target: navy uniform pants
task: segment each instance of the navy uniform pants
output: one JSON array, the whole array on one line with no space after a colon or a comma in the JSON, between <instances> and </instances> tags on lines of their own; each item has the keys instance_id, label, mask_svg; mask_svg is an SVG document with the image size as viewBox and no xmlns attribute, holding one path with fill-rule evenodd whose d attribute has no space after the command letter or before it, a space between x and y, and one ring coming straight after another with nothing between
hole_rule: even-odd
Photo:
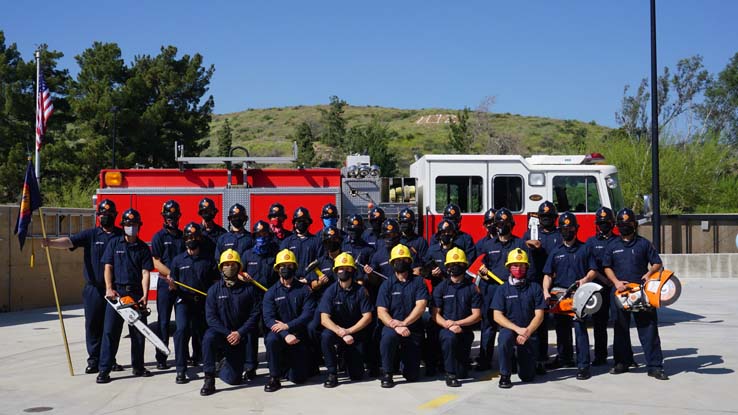
<instances>
[{"instance_id":1,"label":"navy uniform pants","mask_svg":"<svg viewBox=\"0 0 738 415\"><path fill-rule=\"evenodd\" d=\"M614 363L629 364L632 360L632 348L630 348L630 336L631 314L635 321L640 342L644 352L648 368L663 368L663 357L658 329L658 320L656 310L635 312L628 312L621 309L617 310L614 329Z\"/></svg>"},{"instance_id":2,"label":"navy uniform pants","mask_svg":"<svg viewBox=\"0 0 738 415\"><path fill-rule=\"evenodd\" d=\"M610 316L611 293L612 287L606 286L600 291L602 300L601 308L592 316L593 323L594 343L594 354L595 360L606 361L608 354L608 337L607 328Z\"/></svg>"},{"instance_id":3,"label":"navy uniform pants","mask_svg":"<svg viewBox=\"0 0 738 415\"><path fill-rule=\"evenodd\" d=\"M537 344L537 362L542 363L547 362L549 357L548 350L548 339L549 323L551 320L549 313L544 313L542 322L538 329L536 330L535 335L538 339Z\"/></svg>"},{"instance_id":4,"label":"navy uniform pants","mask_svg":"<svg viewBox=\"0 0 738 415\"><path fill-rule=\"evenodd\" d=\"M441 347L439 343L439 332L440 328L436 322L432 318L430 313L424 312L422 319L425 332L425 336L422 342L422 354L426 369L431 368L434 370L440 366L441 360Z\"/></svg>"},{"instance_id":5,"label":"navy uniform pants","mask_svg":"<svg viewBox=\"0 0 738 415\"><path fill-rule=\"evenodd\" d=\"M86 348L88 354L87 363L89 367L97 368L99 365L104 328L105 316L108 309L108 304L104 297L105 295L105 289L104 285L100 287L88 283L84 286L82 294L84 307Z\"/></svg>"},{"instance_id":6,"label":"navy uniform pants","mask_svg":"<svg viewBox=\"0 0 738 415\"><path fill-rule=\"evenodd\" d=\"M245 347L245 343L243 340L238 344L234 346L229 344L226 339L227 336L217 332L210 328L205 331L202 342L203 360L203 372L206 374L215 374L216 358L223 355L225 361L218 375L222 381L230 385L236 385L241 383L241 369L244 365Z\"/></svg>"},{"instance_id":7,"label":"navy uniform pants","mask_svg":"<svg viewBox=\"0 0 738 415\"><path fill-rule=\"evenodd\" d=\"M176 329L174 336L175 359L177 372L184 372L187 368L187 360L189 356L189 342L191 337L194 343L201 343L206 328L205 311L205 297L201 296L192 296L185 298L179 298L174 306L175 312Z\"/></svg>"},{"instance_id":8,"label":"navy uniform pants","mask_svg":"<svg viewBox=\"0 0 738 415\"><path fill-rule=\"evenodd\" d=\"M366 343L365 335L361 333L353 334L354 342L351 346L347 344L332 331L325 329L321 334L321 348L328 374L337 374L338 370L338 357L340 352L343 355L346 367L348 371L350 379L355 380L361 379L364 375L363 357Z\"/></svg>"},{"instance_id":9,"label":"navy uniform pants","mask_svg":"<svg viewBox=\"0 0 738 415\"><path fill-rule=\"evenodd\" d=\"M380 351L383 373L393 373L394 363L398 353L401 363L401 370L403 377L409 381L415 381L419 379L420 375L420 361L421 345L423 336L423 332L411 332L410 336L406 337L401 336L395 332L395 330L385 326L383 328L380 343Z\"/></svg>"},{"instance_id":10,"label":"navy uniform pants","mask_svg":"<svg viewBox=\"0 0 738 415\"><path fill-rule=\"evenodd\" d=\"M491 290L492 284L481 280L480 287L482 294L482 319L480 327L481 335L478 363L483 366L490 366L492 362L495 338L498 328L497 324L494 322L490 308L495 293Z\"/></svg>"},{"instance_id":11,"label":"navy uniform pants","mask_svg":"<svg viewBox=\"0 0 738 415\"><path fill-rule=\"evenodd\" d=\"M109 305L104 318L104 325L100 356L99 369L101 373L109 373L115 363L121 335L124 322L121 316ZM131 340L131 356L132 368L135 370L144 370L144 355L145 337L135 327L129 326L129 332ZM130 296L137 300L143 296L140 286L135 289L131 290L129 286L116 286L115 288L121 297L126 296ZM147 322L146 317L142 316L141 320L145 325Z\"/></svg>"},{"instance_id":12,"label":"navy uniform pants","mask_svg":"<svg viewBox=\"0 0 738 415\"><path fill-rule=\"evenodd\" d=\"M308 354L308 349L306 335L298 336L301 341L294 345L288 345L281 335L270 332L265 335L266 354L269 368L270 377L275 377L280 378L285 371L289 371L288 375L290 380L294 383L300 384L305 382L308 377L310 357Z\"/></svg>"},{"instance_id":13,"label":"navy uniform pants","mask_svg":"<svg viewBox=\"0 0 738 415\"><path fill-rule=\"evenodd\" d=\"M163 279L159 279L157 286L157 298L156 303L158 323L156 332L159 337L168 348L169 344L169 339L170 335L169 330L169 325L177 294L176 290L169 290L169 286ZM159 363L166 363L167 358L164 354L157 350L156 355L156 361Z\"/></svg>"},{"instance_id":14,"label":"navy uniform pants","mask_svg":"<svg viewBox=\"0 0 738 415\"><path fill-rule=\"evenodd\" d=\"M573 327L576 338L576 362L579 369L590 367L589 344L589 339L585 321L575 320L571 316L555 314L554 317L555 329L557 337L557 358L561 361L573 361L572 332Z\"/></svg>"},{"instance_id":15,"label":"navy uniform pants","mask_svg":"<svg viewBox=\"0 0 738 415\"><path fill-rule=\"evenodd\" d=\"M500 375L510 376L512 372L512 366L513 354L516 353L518 368L518 374L521 380L525 382L533 380L535 376L535 370L536 356L538 345L538 341L535 335L530 337L527 342L522 345L517 345L516 340L518 334L506 328L501 328L499 333L498 342L498 348Z\"/></svg>"},{"instance_id":16,"label":"navy uniform pants","mask_svg":"<svg viewBox=\"0 0 738 415\"><path fill-rule=\"evenodd\" d=\"M461 378L466 377L467 373L466 366L469 358L474 337L473 330L464 330L458 334L454 333L445 328L440 330L439 336L443 359L445 372L448 374L454 374Z\"/></svg>"}]
</instances>

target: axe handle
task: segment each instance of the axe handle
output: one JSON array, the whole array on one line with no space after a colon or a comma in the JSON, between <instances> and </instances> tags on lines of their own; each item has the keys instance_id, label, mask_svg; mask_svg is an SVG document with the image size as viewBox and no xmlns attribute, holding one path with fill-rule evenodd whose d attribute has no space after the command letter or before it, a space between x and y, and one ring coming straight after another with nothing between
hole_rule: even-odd
<instances>
[{"instance_id":1,"label":"axe handle","mask_svg":"<svg viewBox=\"0 0 738 415\"><path fill-rule=\"evenodd\" d=\"M207 297L207 293L204 292L187 285L178 281L174 280L172 280L175 284L192 291L202 295Z\"/></svg>"},{"instance_id":2,"label":"axe handle","mask_svg":"<svg viewBox=\"0 0 738 415\"><path fill-rule=\"evenodd\" d=\"M260 289L265 292L267 291L267 288L254 279L252 278L248 279L250 280L245 280L251 283ZM243 272L241 272L240 271L239 276L243 276L247 275Z\"/></svg>"},{"instance_id":3,"label":"axe handle","mask_svg":"<svg viewBox=\"0 0 738 415\"><path fill-rule=\"evenodd\" d=\"M487 275L490 279L491 278L500 285L504 285L504 281L502 280L492 272L493 271L488 270Z\"/></svg>"}]
</instances>

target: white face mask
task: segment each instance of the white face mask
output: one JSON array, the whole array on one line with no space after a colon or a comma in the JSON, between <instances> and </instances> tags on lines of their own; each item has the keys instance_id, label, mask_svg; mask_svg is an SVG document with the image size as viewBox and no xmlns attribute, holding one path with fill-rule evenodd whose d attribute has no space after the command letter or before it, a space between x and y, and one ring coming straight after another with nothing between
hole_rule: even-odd
<instances>
[{"instance_id":1,"label":"white face mask","mask_svg":"<svg viewBox=\"0 0 738 415\"><path fill-rule=\"evenodd\" d=\"M125 235L130 236L137 236L137 235L139 231L139 227L138 225L135 225L131 226L124 226L124 231Z\"/></svg>"}]
</instances>

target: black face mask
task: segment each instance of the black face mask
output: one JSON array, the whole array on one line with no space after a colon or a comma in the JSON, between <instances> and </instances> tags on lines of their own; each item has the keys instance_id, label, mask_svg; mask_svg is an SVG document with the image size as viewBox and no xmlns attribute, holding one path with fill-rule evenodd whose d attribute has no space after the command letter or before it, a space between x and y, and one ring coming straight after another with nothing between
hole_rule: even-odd
<instances>
[{"instance_id":1,"label":"black face mask","mask_svg":"<svg viewBox=\"0 0 738 415\"><path fill-rule=\"evenodd\" d=\"M466 266L459 264L452 264L447 267L447 269L450 275L455 276L459 276L464 274L466 270Z\"/></svg>"},{"instance_id":2,"label":"black face mask","mask_svg":"<svg viewBox=\"0 0 738 415\"><path fill-rule=\"evenodd\" d=\"M410 263L403 260L398 260L394 262L393 261L392 266L395 272L402 273L409 272L411 265Z\"/></svg>"},{"instance_id":3,"label":"black face mask","mask_svg":"<svg viewBox=\"0 0 738 415\"><path fill-rule=\"evenodd\" d=\"M400 240L400 236L392 236L394 237L386 238L384 239L385 247L389 249L393 248L394 246L398 244Z\"/></svg>"},{"instance_id":4,"label":"black face mask","mask_svg":"<svg viewBox=\"0 0 738 415\"><path fill-rule=\"evenodd\" d=\"M352 243L357 241L359 238L361 234L361 232L360 231L350 230L351 231L347 231L346 233L349 239Z\"/></svg>"},{"instance_id":5,"label":"black face mask","mask_svg":"<svg viewBox=\"0 0 738 415\"><path fill-rule=\"evenodd\" d=\"M171 222L166 220L165 219L164 226L165 228L171 230L177 230L178 228L178 220L171 220Z\"/></svg>"},{"instance_id":6,"label":"black face mask","mask_svg":"<svg viewBox=\"0 0 738 415\"><path fill-rule=\"evenodd\" d=\"M613 224L610 222L601 222L603 223L598 223L596 224L598 232L603 235L607 235L611 232L613 228Z\"/></svg>"},{"instance_id":7,"label":"black face mask","mask_svg":"<svg viewBox=\"0 0 738 415\"><path fill-rule=\"evenodd\" d=\"M289 280L293 278L295 274L295 270L291 268L287 267L282 267L284 268L280 268L278 272L280 277L286 280Z\"/></svg>"},{"instance_id":8,"label":"black face mask","mask_svg":"<svg viewBox=\"0 0 738 415\"><path fill-rule=\"evenodd\" d=\"M489 224L485 224L485 227L489 235L493 237L497 235L497 229L494 224L490 223Z\"/></svg>"},{"instance_id":9,"label":"black face mask","mask_svg":"<svg viewBox=\"0 0 738 415\"><path fill-rule=\"evenodd\" d=\"M560 228L560 232L562 237L566 242L570 242L576 238L576 230L577 229L564 227L565 228Z\"/></svg>"},{"instance_id":10,"label":"black face mask","mask_svg":"<svg viewBox=\"0 0 738 415\"><path fill-rule=\"evenodd\" d=\"M504 223L498 226L497 225L498 233L501 236L507 236L511 234L512 229L512 225L508 223Z\"/></svg>"},{"instance_id":11,"label":"black face mask","mask_svg":"<svg viewBox=\"0 0 738 415\"><path fill-rule=\"evenodd\" d=\"M110 228L114 226L115 217L108 215L101 215L99 218L100 222L100 226L104 228Z\"/></svg>"},{"instance_id":12,"label":"black face mask","mask_svg":"<svg viewBox=\"0 0 738 415\"><path fill-rule=\"evenodd\" d=\"M400 231L404 234L412 234L414 231L414 225L411 223L400 223Z\"/></svg>"},{"instance_id":13,"label":"black face mask","mask_svg":"<svg viewBox=\"0 0 738 415\"><path fill-rule=\"evenodd\" d=\"M212 221L214 219L215 215L213 212L203 212L199 214L204 221L208 222Z\"/></svg>"},{"instance_id":14,"label":"black face mask","mask_svg":"<svg viewBox=\"0 0 738 415\"><path fill-rule=\"evenodd\" d=\"M540 223L542 227L546 229L550 229L554 227L555 222L555 218L550 216L545 215L540 217Z\"/></svg>"},{"instance_id":15,"label":"black face mask","mask_svg":"<svg viewBox=\"0 0 738 415\"><path fill-rule=\"evenodd\" d=\"M244 219L239 217L235 217L235 218L230 219L230 222L233 227L239 229L243 229L244 223L245 225L245 221Z\"/></svg>"},{"instance_id":16,"label":"black face mask","mask_svg":"<svg viewBox=\"0 0 738 415\"><path fill-rule=\"evenodd\" d=\"M187 249L194 250L198 249L200 247L201 241L197 239L190 239L185 242L185 245Z\"/></svg>"},{"instance_id":17,"label":"black face mask","mask_svg":"<svg viewBox=\"0 0 738 415\"><path fill-rule=\"evenodd\" d=\"M323 241L323 245L326 250L326 251L331 252L338 251L340 248L340 243L337 241L333 240Z\"/></svg>"},{"instance_id":18,"label":"black face mask","mask_svg":"<svg viewBox=\"0 0 738 415\"><path fill-rule=\"evenodd\" d=\"M299 221L295 223L294 224L295 229L298 233L303 234L307 233L309 227L309 223L304 221Z\"/></svg>"},{"instance_id":19,"label":"black face mask","mask_svg":"<svg viewBox=\"0 0 738 415\"><path fill-rule=\"evenodd\" d=\"M374 233L380 233L381 229L381 222L377 221L370 221L370 225Z\"/></svg>"},{"instance_id":20,"label":"black face mask","mask_svg":"<svg viewBox=\"0 0 738 415\"><path fill-rule=\"evenodd\" d=\"M618 224L617 226L620 234L627 237L632 235L635 233L636 229L634 225L630 223L627 223L623 224Z\"/></svg>"},{"instance_id":21,"label":"black face mask","mask_svg":"<svg viewBox=\"0 0 738 415\"><path fill-rule=\"evenodd\" d=\"M339 280L344 282L349 280L353 278L354 272L342 270L337 272L337 276Z\"/></svg>"},{"instance_id":22,"label":"black face mask","mask_svg":"<svg viewBox=\"0 0 738 415\"><path fill-rule=\"evenodd\" d=\"M438 239L442 244L446 245L449 245L453 240L453 236L450 234L440 234L438 235Z\"/></svg>"}]
</instances>

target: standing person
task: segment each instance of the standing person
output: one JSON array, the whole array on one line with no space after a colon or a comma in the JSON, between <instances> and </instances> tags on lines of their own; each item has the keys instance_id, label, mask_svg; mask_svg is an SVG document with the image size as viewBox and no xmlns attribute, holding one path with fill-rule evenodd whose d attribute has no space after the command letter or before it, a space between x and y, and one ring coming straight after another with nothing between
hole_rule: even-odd
<instances>
[{"instance_id":1,"label":"standing person","mask_svg":"<svg viewBox=\"0 0 738 415\"><path fill-rule=\"evenodd\" d=\"M252 284L241 281L238 277L242 267L239 254L235 250L229 249L221 254L219 265L221 280L210 287L206 301L206 317L208 328L203 338L203 361L204 383L200 393L203 397L215 393L215 379L216 357L219 351L225 359L219 374L220 379L231 386L242 382L241 372L246 354L245 337L258 329L258 322L261 316L261 295L257 295L257 288Z\"/></svg>"},{"instance_id":2,"label":"standing person","mask_svg":"<svg viewBox=\"0 0 738 415\"><path fill-rule=\"evenodd\" d=\"M282 204L275 202L270 206L268 216L270 229L279 244L286 238L292 235L292 232L284 228L284 222L287 218L284 207Z\"/></svg>"},{"instance_id":3,"label":"standing person","mask_svg":"<svg viewBox=\"0 0 738 415\"><path fill-rule=\"evenodd\" d=\"M150 250L146 243L137 238L142 223L140 215L135 209L129 209L123 212L120 224L124 230L124 236L111 239L108 244L101 260L105 267L104 271L106 288L105 296L109 298L121 298L127 296L132 297L143 309L147 307L150 276L150 272L154 267ZM111 307L105 314L105 318L97 383L107 383L111 382L110 373L114 365L124 321ZM134 377L149 377L153 374L144 367L144 358L145 336L132 326L128 326L131 340L131 359ZM141 315L141 321L146 325L146 315Z\"/></svg>"},{"instance_id":4,"label":"standing person","mask_svg":"<svg viewBox=\"0 0 738 415\"><path fill-rule=\"evenodd\" d=\"M265 327L270 330L265 337L267 359L269 366L269 379L264 388L265 392L275 392L281 388L280 378L287 373L291 381L296 384L304 383L308 377L309 364L306 357L307 349L307 327L315 312L315 303L309 288L295 279L298 263L295 255L291 250L283 249L277 255L274 267L280 277L279 282L270 287L264 297L263 304L263 315Z\"/></svg>"},{"instance_id":5,"label":"standing person","mask_svg":"<svg viewBox=\"0 0 738 415\"><path fill-rule=\"evenodd\" d=\"M381 285L377 299L377 309L378 317L384 325L381 337L380 350L383 373L381 381L381 388L392 388L394 384L393 375L395 362L395 358L399 355L403 377L410 382L418 380L420 376L420 361L421 343L423 336L423 327L421 318L427 306L429 297L427 289L421 277L413 275L411 271L413 260L408 247L399 244L392 248L390 259L390 263L394 271L393 275Z\"/></svg>"},{"instance_id":6,"label":"standing person","mask_svg":"<svg viewBox=\"0 0 738 415\"><path fill-rule=\"evenodd\" d=\"M416 275L421 273L422 262L424 258L426 258L429 246L428 242L421 236L416 233L417 225L416 213L410 208L403 208L398 215L398 220L401 236L400 243L408 247L416 260L416 263L413 264Z\"/></svg>"},{"instance_id":7,"label":"standing person","mask_svg":"<svg viewBox=\"0 0 738 415\"><path fill-rule=\"evenodd\" d=\"M467 258L476 258L476 252L475 245L471 236L461 230L462 215L460 207L456 204L450 203L445 208L443 212L443 219L453 222L456 226L456 236L454 239L454 244L464 250Z\"/></svg>"},{"instance_id":8,"label":"standing person","mask_svg":"<svg viewBox=\"0 0 738 415\"><path fill-rule=\"evenodd\" d=\"M507 281L496 291L492 306L494 319L500 328L498 343L499 366L500 374L499 387L506 389L512 387L511 379L513 355L517 356L518 374L522 382L531 382L536 376L535 366L537 348L535 344L538 340L535 333L543 318L545 303L541 286L536 282L528 280L526 276L529 268L528 255L523 249L515 248L509 252L506 265L509 269Z\"/></svg>"},{"instance_id":9,"label":"standing person","mask_svg":"<svg viewBox=\"0 0 738 415\"><path fill-rule=\"evenodd\" d=\"M87 229L68 237L63 237L51 240L43 239L41 245L45 247L74 250L80 247L84 248L84 273L85 285L82 291L85 321L85 335L88 357L85 373L89 374L98 373L99 369L100 353L105 317L108 311L107 302L105 298L105 288L104 265L101 260L107 246L112 239L120 238L123 234L123 230L115 225L117 214L116 206L110 199L103 199L98 206L96 214L99 220L99 227ZM123 367L115 362L111 367L111 371L122 371Z\"/></svg>"},{"instance_id":10,"label":"standing person","mask_svg":"<svg viewBox=\"0 0 738 415\"><path fill-rule=\"evenodd\" d=\"M479 354L476 361L477 365L475 370L484 371L491 369L492 365L495 335L497 331L497 327L492 315L491 304L494 297L494 291L498 286L497 282L491 280L488 278L480 278L479 285L483 303L481 308L482 316L480 331L480 345ZM497 233L497 229L495 225L495 219L496 209L491 208L484 213L483 225L485 229L485 236L478 241L475 246L477 255L485 254L494 250L493 247L496 243Z\"/></svg>"},{"instance_id":11,"label":"standing person","mask_svg":"<svg viewBox=\"0 0 738 415\"><path fill-rule=\"evenodd\" d=\"M355 282L357 268L353 257L347 253L341 253L335 258L333 270L339 282L328 287L324 293L318 308L321 318L321 323L325 329L321 335L321 347L328 374L323 387L332 388L338 386L338 356L340 351L343 355L350 380L360 380L364 375L363 357L371 326L373 307L369 300L368 291Z\"/></svg>"},{"instance_id":12,"label":"standing person","mask_svg":"<svg viewBox=\"0 0 738 415\"><path fill-rule=\"evenodd\" d=\"M294 253L297 261L296 268L296 275L297 279L304 280L306 276L305 268L315 260L319 258L322 253L322 247L320 238L310 232L309 227L313 223L309 210L303 207L299 207L294 211L292 219L294 234L284 239L279 246L281 250L287 249Z\"/></svg>"},{"instance_id":13,"label":"standing person","mask_svg":"<svg viewBox=\"0 0 738 415\"><path fill-rule=\"evenodd\" d=\"M180 205L174 200L168 200L163 204L161 214L164 221L163 228L154 235L151 242L151 248L154 264L159 273L157 285L157 298L156 303L158 323L157 328L157 334L167 347L169 346L169 329L171 316L176 298L176 287L172 280L170 266L175 257L185 251L183 234L179 227L179 220L181 216ZM157 369L162 370L168 369L167 356L157 349L156 353Z\"/></svg>"},{"instance_id":14,"label":"standing person","mask_svg":"<svg viewBox=\"0 0 738 415\"><path fill-rule=\"evenodd\" d=\"M603 260L603 265L607 276L617 291L625 290L626 283L640 283L649 280L651 276L662 268L662 261L654 246L647 240L637 234L637 223L633 211L627 207L617 212L616 222L620 236L609 245ZM628 371L629 359L626 340L630 335L631 314L635 320L640 342L644 352L648 369L648 375L659 380L669 380L668 376L663 371L663 357L658 329L658 319L656 309L633 312L628 312L618 307L614 329L614 365L610 371L611 374L620 374Z\"/></svg>"},{"instance_id":15,"label":"standing person","mask_svg":"<svg viewBox=\"0 0 738 415\"><path fill-rule=\"evenodd\" d=\"M608 246L616 238L612 232L615 225L615 217L613 211L606 207L600 207L595 213L595 222L596 234L588 239L585 244L588 254L594 259L597 267L597 282L603 286L601 292L602 304L600 309L592 316L594 337L594 359L591 366L599 366L607 364L608 348L608 338L607 329L611 309L612 283L606 278L602 262ZM629 354L632 358L632 348L628 340Z\"/></svg>"},{"instance_id":16,"label":"standing person","mask_svg":"<svg viewBox=\"0 0 738 415\"><path fill-rule=\"evenodd\" d=\"M368 215L369 228L363 233L363 239L376 250L379 250L382 238L382 225L387 218L383 209L375 206L369 210Z\"/></svg>"},{"instance_id":17,"label":"standing person","mask_svg":"<svg viewBox=\"0 0 738 415\"><path fill-rule=\"evenodd\" d=\"M242 257L246 251L254 245L253 238L247 227L248 217L245 207L237 203L230 207L228 218L230 225L230 231L222 235L217 241L215 255L214 259L218 259L223 252L228 249L233 249Z\"/></svg>"},{"instance_id":18,"label":"standing person","mask_svg":"<svg viewBox=\"0 0 738 415\"><path fill-rule=\"evenodd\" d=\"M321 212L321 218L324 229L330 226L337 227L340 216L338 212L338 209L335 204L331 203L327 203L322 207Z\"/></svg>"},{"instance_id":19,"label":"standing person","mask_svg":"<svg viewBox=\"0 0 738 415\"><path fill-rule=\"evenodd\" d=\"M439 335L446 375L446 385L450 387L460 387L459 378L467 378L467 370L466 366L469 359L474 336L472 326L480 321L482 301L479 290L470 278L466 277L466 271L468 264L464 251L455 247L448 251L446 255L445 264L450 276L433 289L432 317L435 322L441 329Z\"/></svg>"},{"instance_id":20,"label":"standing person","mask_svg":"<svg viewBox=\"0 0 738 415\"><path fill-rule=\"evenodd\" d=\"M175 358L177 375L175 380L177 384L185 384L189 382L186 373L188 364L187 360L190 337L197 346L196 350L201 351L202 338L206 329L205 308L205 296L193 290L177 285L176 291L175 314L176 330L174 335ZM215 263L211 255L201 255L201 248L203 239L202 230L199 224L192 222L184 227L184 239L186 251L175 257L171 264L171 276L173 280L184 284L201 292L206 292L218 276Z\"/></svg>"},{"instance_id":21,"label":"standing person","mask_svg":"<svg viewBox=\"0 0 738 415\"><path fill-rule=\"evenodd\" d=\"M362 266L368 264L375 251L375 249L364 240L362 236L365 229L363 220L360 215L351 215L348 219L343 232L345 236L341 247L341 251L351 254L358 266L356 278L357 282L361 281L363 283L365 276Z\"/></svg>"},{"instance_id":22,"label":"standing person","mask_svg":"<svg viewBox=\"0 0 738 415\"><path fill-rule=\"evenodd\" d=\"M219 211L216 206L214 201L209 198L203 198L198 205L198 214L202 220L201 225L203 238L201 248L203 257L208 255L212 258L214 257L218 239L228 231L213 221Z\"/></svg>"},{"instance_id":23,"label":"standing person","mask_svg":"<svg viewBox=\"0 0 738 415\"><path fill-rule=\"evenodd\" d=\"M596 265L593 257L589 255L585 246L577 237L579 226L575 215L569 212L564 212L559 218L559 230L564 241L551 252L543 269L544 278L543 283L543 289L544 299L548 300L551 296L550 292L553 285L566 289L575 283L579 286L591 281L596 277ZM557 342L557 356L553 363L553 367L573 367L572 324L576 335L576 353L577 379L584 380L591 378L590 369L589 340L586 320L574 319L567 315L555 314L554 320Z\"/></svg>"}]
</instances>

